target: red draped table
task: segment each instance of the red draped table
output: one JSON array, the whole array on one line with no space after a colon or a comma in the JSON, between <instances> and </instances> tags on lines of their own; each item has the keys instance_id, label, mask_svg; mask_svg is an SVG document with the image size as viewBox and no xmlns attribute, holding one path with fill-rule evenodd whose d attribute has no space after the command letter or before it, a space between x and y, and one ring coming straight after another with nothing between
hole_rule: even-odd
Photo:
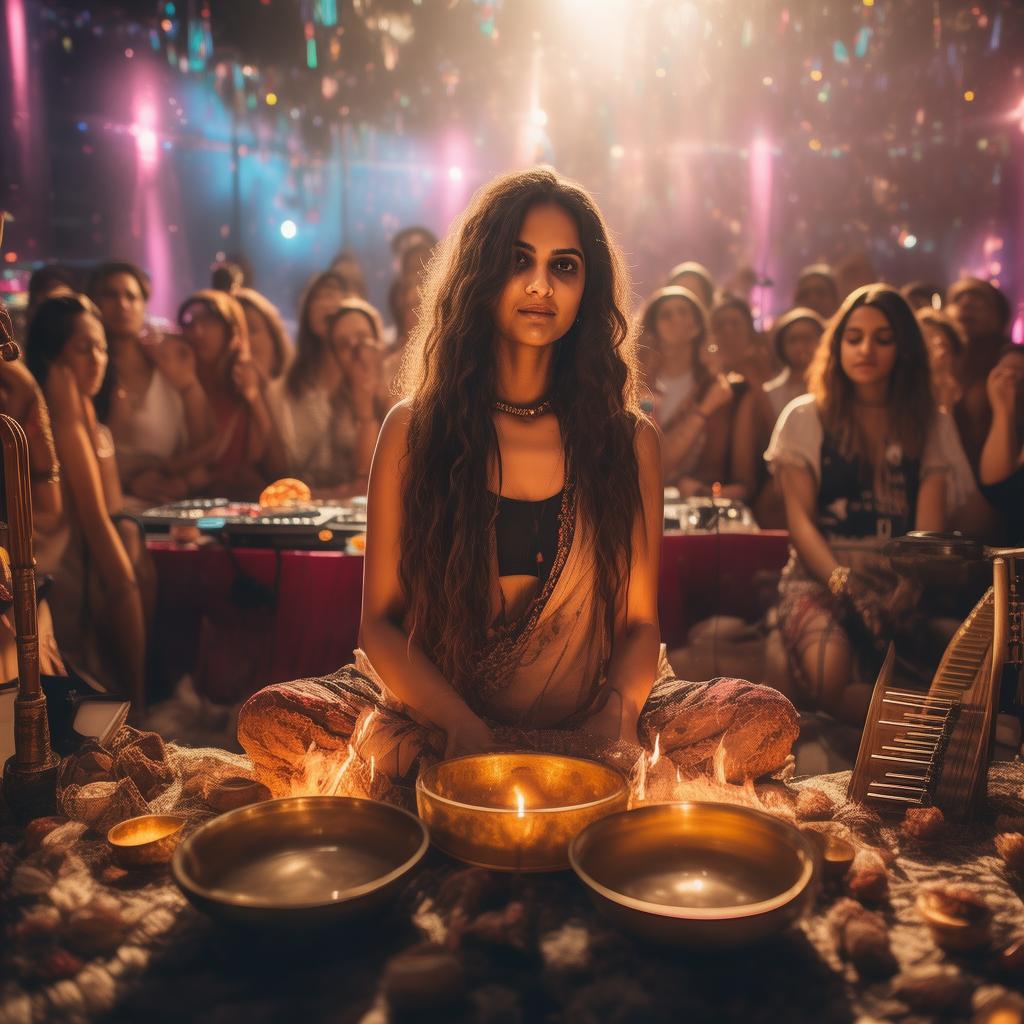
<instances>
[{"instance_id":1,"label":"red draped table","mask_svg":"<svg viewBox=\"0 0 1024 1024\"><path fill-rule=\"evenodd\" d=\"M361 600L362 557L335 552L226 548L218 543L182 546L158 538L148 541L158 572L158 608L153 633L154 666L164 687L199 665L197 687L212 698L229 702L262 685L305 676L325 674L350 661L357 639ZM788 539L784 531L765 531L756 533L668 534L662 541L659 602L662 637L670 649L684 643L689 627L712 614L730 614L753 620L760 612L754 581L758 573L778 572L786 562Z\"/></svg>"}]
</instances>

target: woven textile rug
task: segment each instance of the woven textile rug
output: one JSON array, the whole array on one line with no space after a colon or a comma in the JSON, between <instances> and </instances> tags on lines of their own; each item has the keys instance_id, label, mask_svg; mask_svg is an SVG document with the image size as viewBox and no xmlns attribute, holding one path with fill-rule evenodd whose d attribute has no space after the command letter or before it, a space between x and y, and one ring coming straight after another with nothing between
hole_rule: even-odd
<instances>
[{"instance_id":1,"label":"woven textile rug","mask_svg":"<svg viewBox=\"0 0 1024 1024\"><path fill-rule=\"evenodd\" d=\"M432 851L387 917L316 934L292 936L226 930L187 905L165 870L125 873L111 864L104 840L83 821L55 820L0 832L0 917L5 939L0 956L0 1022L108 1021L273 1022L285 1020L381 1023L405 1020L495 1022L674 1022L690 1020L807 1022L969 1020L979 1005L1005 997L1022 979L998 975L990 953L959 957L938 950L913 908L921 887L934 882L966 882L978 889L994 912L993 948L1024 927L1021 882L1008 874L992 843L996 818L1024 816L1024 765L993 765L987 817L970 829L952 830L936 844L913 844L845 800L848 772L774 785L772 801L786 814L801 788L818 789L836 805L825 828L847 833L861 846L889 851L888 897L875 906L886 920L900 974L894 978L864 979L839 954L826 914L843 887L823 890L813 913L798 928L764 947L704 955L645 946L610 926L591 906L582 885L571 874L518 876L467 869ZM194 825L210 815L201 805L208 780L248 769L244 759L215 750L188 750L168 744L163 753L171 776L147 806L163 811L184 807Z\"/></svg>"}]
</instances>

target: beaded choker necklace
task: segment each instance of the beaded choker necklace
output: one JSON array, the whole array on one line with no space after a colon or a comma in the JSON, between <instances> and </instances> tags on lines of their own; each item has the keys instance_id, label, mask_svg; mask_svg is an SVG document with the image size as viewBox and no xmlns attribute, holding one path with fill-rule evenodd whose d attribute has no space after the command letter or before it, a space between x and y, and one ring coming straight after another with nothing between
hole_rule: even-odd
<instances>
[{"instance_id":1,"label":"beaded choker necklace","mask_svg":"<svg viewBox=\"0 0 1024 1024\"><path fill-rule=\"evenodd\" d=\"M534 418L550 411L552 407L549 399L543 399L535 403L527 405L522 405L504 402L500 400L495 400L494 408L509 415L521 418Z\"/></svg>"}]
</instances>

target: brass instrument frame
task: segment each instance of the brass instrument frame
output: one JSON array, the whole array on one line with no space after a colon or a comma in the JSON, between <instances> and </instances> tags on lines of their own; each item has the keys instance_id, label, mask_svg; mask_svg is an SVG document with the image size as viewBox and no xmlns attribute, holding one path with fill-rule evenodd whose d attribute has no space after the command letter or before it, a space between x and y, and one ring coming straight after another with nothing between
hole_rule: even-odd
<instances>
[{"instance_id":1,"label":"brass instrument frame","mask_svg":"<svg viewBox=\"0 0 1024 1024\"><path fill-rule=\"evenodd\" d=\"M34 556L32 543L33 525L27 440L23 428L11 417L0 413L0 443L3 449L4 530L10 555L14 598L13 608L19 676L19 691L14 705L15 725L15 753L4 765L2 792L16 819L25 820L52 812L55 807L57 772L60 761L51 748L45 696L40 681Z\"/></svg>"}]
</instances>

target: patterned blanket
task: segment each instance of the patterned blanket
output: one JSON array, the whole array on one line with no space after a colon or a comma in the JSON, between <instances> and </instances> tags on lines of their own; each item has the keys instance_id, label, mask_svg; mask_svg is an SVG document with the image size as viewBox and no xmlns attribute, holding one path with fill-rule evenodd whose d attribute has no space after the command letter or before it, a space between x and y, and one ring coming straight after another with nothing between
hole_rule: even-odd
<instances>
[{"instance_id":1,"label":"patterned blanket","mask_svg":"<svg viewBox=\"0 0 1024 1024\"><path fill-rule=\"evenodd\" d=\"M885 921L896 960L895 976L862 976L838 949L828 911L850 888L846 882L823 889L815 909L800 926L765 947L704 955L646 946L613 928L593 908L573 875L513 876L465 868L432 851L389 914L370 922L303 936L229 931L187 905L166 870L127 873L111 864L105 841L83 821L44 818L25 829L0 829L0 1023L107 1021L273 1022L292 1019L383 1024L388 1020L621 1022L699 1020L790 1021L883 1021L970 1020L980 1007L1013 1001L1024 976L1000 967L997 952L1024 929L1023 882L1009 871L994 848L993 836L1024 816L1024 764L993 765L986 818L969 828L951 829L937 842L911 841L844 799L848 772L774 785L774 799L790 809L800 791L813 790L801 807L828 807L822 828L844 831L860 848L882 851L889 888L874 906ZM933 882L967 882L981 894L994 913L992 949L960 957L937 948L913 907L921 888ZM245 770L245 760L216 751L191 751L168 744L164 753L171 779L157 795L162 810L185 806L195 823L206 817L194 778L199 765L205 779Z\"/></svg>"}]
</instances>

